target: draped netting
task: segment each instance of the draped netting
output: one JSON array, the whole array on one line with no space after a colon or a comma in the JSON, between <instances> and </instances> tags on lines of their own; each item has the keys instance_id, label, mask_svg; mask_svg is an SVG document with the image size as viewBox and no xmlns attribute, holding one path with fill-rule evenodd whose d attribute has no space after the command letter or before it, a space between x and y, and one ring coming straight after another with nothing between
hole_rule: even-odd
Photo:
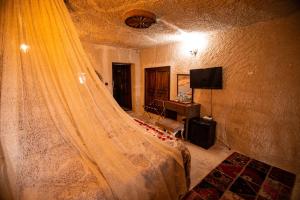
<instances>
[{"instance_id":1,"label":"draped netting","mask_svg":"<svg viewBox=\"0 0 300 200\"><path fill-rule=\"evenodd\" d=\"M84 52L63 0L0 0L1 11L0 15L1 29L1 61L2 78L1 91L1 133L0 137L10 189L14 199L131 199L177 199L186 192L187 188L182 156L179 150L147 134L144 129L136 124L117 104L95 73Z\"/></svg>"}]
</instances>

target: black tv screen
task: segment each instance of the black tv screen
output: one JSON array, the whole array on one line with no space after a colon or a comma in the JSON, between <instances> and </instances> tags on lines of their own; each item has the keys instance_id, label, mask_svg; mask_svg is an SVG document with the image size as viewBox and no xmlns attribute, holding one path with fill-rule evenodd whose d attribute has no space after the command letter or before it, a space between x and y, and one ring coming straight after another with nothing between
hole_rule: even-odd
<instances>
[{"instance_id":1,"label":"black tv screen","mask_svg":"<svg viewBox=\"0 0 300 200\"><path fill-rule=\"evenodd\" d=\"M222 89L222 67L211 67L213 68L194 69L190 70L190 87L193 88L212 89Z\"/></svg>"}]
</instances>

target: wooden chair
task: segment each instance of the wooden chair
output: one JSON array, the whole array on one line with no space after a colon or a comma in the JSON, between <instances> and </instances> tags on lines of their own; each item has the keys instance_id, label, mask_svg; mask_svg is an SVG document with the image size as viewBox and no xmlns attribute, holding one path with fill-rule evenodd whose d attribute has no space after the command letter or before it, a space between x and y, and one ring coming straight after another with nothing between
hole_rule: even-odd
<instances>
[{"instance_id":1,"label":"wooden chair","mask_svg":"<svg viewBox=\"0 0 300 200\"><path fill-rule=\"evenodd\" d=\"M164 118L165 112L164 101L159 99L155 99L149 104L144 106L144 111L146 112L150 119L152 118L150 114L151 113L158 115L159 115L159 119L162 118Z\"/></svg>"}]
</instances>

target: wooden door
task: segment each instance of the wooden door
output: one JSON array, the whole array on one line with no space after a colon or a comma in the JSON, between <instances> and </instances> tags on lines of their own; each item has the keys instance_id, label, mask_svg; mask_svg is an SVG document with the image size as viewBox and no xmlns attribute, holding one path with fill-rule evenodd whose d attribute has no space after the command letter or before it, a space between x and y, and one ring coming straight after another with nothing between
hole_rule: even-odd
<instances>
[{"instance_id":1,"label":"wooden door","mask_svg":"<svg viewBox=\"0 0 300 200\"><path fill-rule=\"evenodd\" d=\"M160 69L156 71L156 93L155 97L158 99L165 100L169 100L170 81L170 74L169 70L164 69Z\"/></svg>"},{"instance_id":2,"label":"wooden door","mask_svg":"<svg viewBox=\"0 0 300 200\"><path fill-rule=\"evenodd\" d=\"M146 69L145 72L145 105L149 105L155 98L156 86L156 73L155 69Z\"/></svg>"},{"instance_id":3,"label":"wooden door","mask_svg":"<svg viewBox=\"0 0 300 200\"><path fill-rule=\"evenodd\" d=\"M131 65L127 64L113 63L112 65L113 77L113 95L115 99L121 107L125 110L132 110L132 106L131 87Z\"/></svg>"},{"instance_id":4,"label":"wooden door","mask_svg":"<svg viewBox=\"0 0 300 200\"><path fill-rule=\"evenodd\" d=\"M145 71L145 105L148 105L152 103L154 99L167 100L169 100L170 96L170 67L168 66L169 67L164 67L146 68Z\"/></svg>"}]
</instances>

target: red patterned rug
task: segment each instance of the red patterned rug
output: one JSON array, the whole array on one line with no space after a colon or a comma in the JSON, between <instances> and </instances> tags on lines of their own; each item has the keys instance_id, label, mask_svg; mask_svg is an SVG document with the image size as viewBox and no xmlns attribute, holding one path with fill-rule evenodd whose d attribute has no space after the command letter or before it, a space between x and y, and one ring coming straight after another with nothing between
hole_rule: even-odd
<instances>
[{"instance_id":1,"label":"red patterned rug","mask_svg":"<svg viewBox=\"0 0 300 200\"><path fill-rule=\"evenodd\" d=\"M296 175L289 172L256 160L235 152L226 159L206 176L203 180L192 189L183 199L186 200L257 200L290 200L293 187L296 179Z\"/></svg>"}]
</instances>

